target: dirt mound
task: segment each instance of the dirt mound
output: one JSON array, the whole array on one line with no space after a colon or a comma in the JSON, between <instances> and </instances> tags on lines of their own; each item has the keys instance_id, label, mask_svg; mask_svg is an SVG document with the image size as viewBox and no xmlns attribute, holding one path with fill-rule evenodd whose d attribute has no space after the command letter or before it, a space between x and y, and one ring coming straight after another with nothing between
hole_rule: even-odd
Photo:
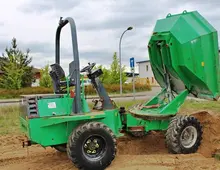
<instances>
[{"instance_id":1,"label":"dirt mound","mask_svg":"<svg viewBox=\"0 0 220 170\"><path fill-rule=\"evenodd\" d=\"M151 132L150 134L146 136L141 138L137 138L128 136L123 137L118 140L118 154L121 155L141 155L152 154L157 153L164 154L168 153L167 149L165 145L165 137L163 133L159 132ZM209 112L205 111L201 111L199 112L193 113L192 116L195 116L201 123L203 127L203 136L202 143L198 151L198 152L206 157L212 157L212 156L216 151L220 151L220 117L216 114Z\"/></svg>"},{"instance_id":2,"label":"dirt mound","mask_svg":"<svg viewBox=\"0 0 220 170\"><path fill-rule=\"evenodd\" d=\"M198 152L207 157L211 157L214 153L220 149L220 116L211 112L203 111L199 112L198 112L191 114L194 116L200 121L203 127L203 137L201 146L198 151Z\"/></svg>"},{"instance_id":3,"label":"dirt mound","mask_svg":"<svg viewBox=\"0 0 220 170\"><path fill-rule=\"evenodd\" d=\"M11 145L20 143L21 144L23 140L24 142L25 138L25 137L21 135L4 135L0 137L0 147L3 146Z\"/></svg>"},{"instance_id":4,"label":"dirt mound","mask_svg":"<svg viewBox=\"0 0 220 170\"><path fill-rule=\"evenodd\" d=\"M164 134L160 132L151 132L151 133L143 137L139 138L132 137L130 136L126 136L118 139L118 154L121 155L142 155L160 153L167 153L167 149L165 147L165 141Z\"/></svg>"}]
</instances>

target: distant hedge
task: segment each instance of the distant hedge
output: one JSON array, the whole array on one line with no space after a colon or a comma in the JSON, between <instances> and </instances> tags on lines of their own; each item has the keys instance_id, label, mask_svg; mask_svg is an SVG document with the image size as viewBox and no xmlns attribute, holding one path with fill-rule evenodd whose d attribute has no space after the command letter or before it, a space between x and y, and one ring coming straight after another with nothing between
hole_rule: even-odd
<instances>
[{"instance_id":1,"label":"distant hedge","mask_svg":"<svg viewBox=\"0 0 220 170\"><path fill-rule=\"evenodd\" d=\"M113 93L115 94L120 92L120 85L116 84L112 84L114 85L104 85L104 86L108 93ZM135 87L136 92L144 91L148 91L151 90L151 86L150 85L146 85L136 84ZM124 84L123 87L123 93L126 93L133 92L133 88L132 84ZM85 89L86 94L91 95L96 93L94 88L91 86L87 86Z\"/></svg>"},{"instance_id":2,"label":"distant hedge","mask_svg":"<svg viewBox=\"0 0 220 170\"><path fill-rule=\"evenodd\" d=\"M23 88L18 90L14 90L0 89L0 98L4 99L5 97L5 99L10 98L19 98L20 95L36 94L40 94L53 93L53 89L49 88L39 87L30 87L26 88Z\"/></svg>"},{"instance_id":3,"label":"distant hedge","mask_svg":"<svg viewBox=\"0 0 220 170\"><path fill-rule=\"evenodd\" d=\"M37 94L44 94L53 93L53 89L52 88L36 87L31 87L27 88L23 88L18 90L14 90L0 89L0 98L2 99L15 98L19 98L20 95ZM120 92L120 85L116 84L118 85L104 85L108 93L112 94L113 93L115 94ZM146 85L136 84L135 87L136 92L144 91L148 91L152 89L151 88L150 85ZM95 90L94 89L91 85L85 87L85 91L86 95L92 95L96 94ZM124 85L123 86L123 93L128 93L133 91L133 87L132 84L126 84Z\"/></svg>"}]
</instances>

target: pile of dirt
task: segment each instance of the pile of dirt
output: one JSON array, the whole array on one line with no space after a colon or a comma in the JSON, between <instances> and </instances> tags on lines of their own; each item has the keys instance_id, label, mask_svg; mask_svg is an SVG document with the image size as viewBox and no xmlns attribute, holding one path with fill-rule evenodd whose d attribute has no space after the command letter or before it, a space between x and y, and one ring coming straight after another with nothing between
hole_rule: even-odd
<instances>
[{"instance_id":1,"label":"pile of dirt","mask_svg":"<svg viewBox=\"0 0 220 170\"><path fill-rule=\"evenodd\" d=\"M143 137L138 138L136 137L126 136L118 139L118 154L121 155L142 155L158 153L163 154L163 153L167 153L167 150L165 146L165 137L163 133L159 132L152 132L147 135Z\"/></svg>"},{"instance_id":2,"label":"pile of dirt","mask_svg":"<svg viewBox=\"0 0 220 170\"><path fill-rule=\"evenodd\" d=\"M203 111L199 112L198 112L191 114L194 116L200 121L203 127L203 136L202 143L198 151L198 152L207 157L210 157L216 152L220 149L220 116L211 112Z\"/></svg>"},{"instance_id":3,"label":"pile of dirt","mask_svg":"<svg viewBox=\"0 0 220 170\"><path fill-rule=\"evenodd\" d=\"M121 155L142 155L158 153L162 154L166 154L168 153L167 149L165 145L165 136L163 133L159 132L151 132L150 134L145 136L141 138L137 138L129 136L127 136L123 137L118 140L118 154ZM194 116L200 121L203 128L203 136L202 143L198 151L198 153L199 153L206 157L212 157L215 152L220 151L220 117L216 114L209 112L205 111L201 111L199 112L193 113L192 116Z\"/></svg>"},{"instance_id":4,"label":"pile of dirt","mask_svg":"<svg viewBox=\"0 0 220 170\"><path fill-rule=\"evenodd\" d=\"M26 140L25 139L25 137L21 135L2 135L0 138L0 147L2 146L6 146L16 144L20 144L22 147L22 141Z\"/></svg>"}]
</instances>

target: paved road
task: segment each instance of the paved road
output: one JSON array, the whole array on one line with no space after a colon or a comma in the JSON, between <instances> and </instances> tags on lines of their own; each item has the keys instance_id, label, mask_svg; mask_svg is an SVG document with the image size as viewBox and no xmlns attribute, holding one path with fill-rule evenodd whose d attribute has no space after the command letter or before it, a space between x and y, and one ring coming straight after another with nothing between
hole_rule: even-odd
<instances>
[{"instance_id":1,"label":"paved road","mask_svg":"<svg viewBox=\"0 0 220 170\"><path fill-rule=\"evenodd\" d=\"M142 100L147 99L152 97L159 92L161 88L159 87L153 87L151 91L143 92L137 92L135 96L135 99L138 100ZM133 100L133 98L132 94L128 94L127 96L119 97L121 96L117 95L111 98L115 101L120 101L124 100L122 101L127 100L125 101ZM17 102L15 102L12 100L7 100L6 102L2 103L0 99L0 107L3 106L8 106L17 105L19 104L18 100ZM90 98L86 100L89 101L87 102L91 102L93 100Z\"/></svg>"}]
</instances>

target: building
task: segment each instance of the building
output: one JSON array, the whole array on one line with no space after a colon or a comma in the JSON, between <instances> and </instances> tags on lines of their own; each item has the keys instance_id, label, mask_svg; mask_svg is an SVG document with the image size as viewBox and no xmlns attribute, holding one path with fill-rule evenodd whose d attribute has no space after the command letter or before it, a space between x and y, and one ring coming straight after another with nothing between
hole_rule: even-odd
<instances>
[{"instance_id":1,"label":"building","mask_svg":"<svg viewBox=\"0 0 220 170\"><path fill-rule=\"evenodd\" d=\"M139 74L139 78L145 80L143 79L147 79L147 81L149 81L151 85L158 85L158 84L155 79L154 76L153 72L151 67L150 60L146 60L142 61L136 62L138 65Z\"/></svg>"},{"instance_id":2,"label":"building","mask_svg":"<svg viewBox=\"0 0 220 170\"><path fill-rule=\"evenodd\" d=\"M32 85L30 86L35 87L40 85L40 78L41 74L40 73L40 69L36 68L33 68L33 71L35 80L32 84Z\"/></svg>"},{"instance_id":3,"label":"building","mask_svg":"<svg viewBox=\"0 0 220 170\"><path fill-rule=\"evenodd\" d=\"M128 84L133 82L133 73L131 72L125 72L127 79L125 83ZM139 73L134 73L135 80L139 75Z\"/></svg>"}]
</instances>

